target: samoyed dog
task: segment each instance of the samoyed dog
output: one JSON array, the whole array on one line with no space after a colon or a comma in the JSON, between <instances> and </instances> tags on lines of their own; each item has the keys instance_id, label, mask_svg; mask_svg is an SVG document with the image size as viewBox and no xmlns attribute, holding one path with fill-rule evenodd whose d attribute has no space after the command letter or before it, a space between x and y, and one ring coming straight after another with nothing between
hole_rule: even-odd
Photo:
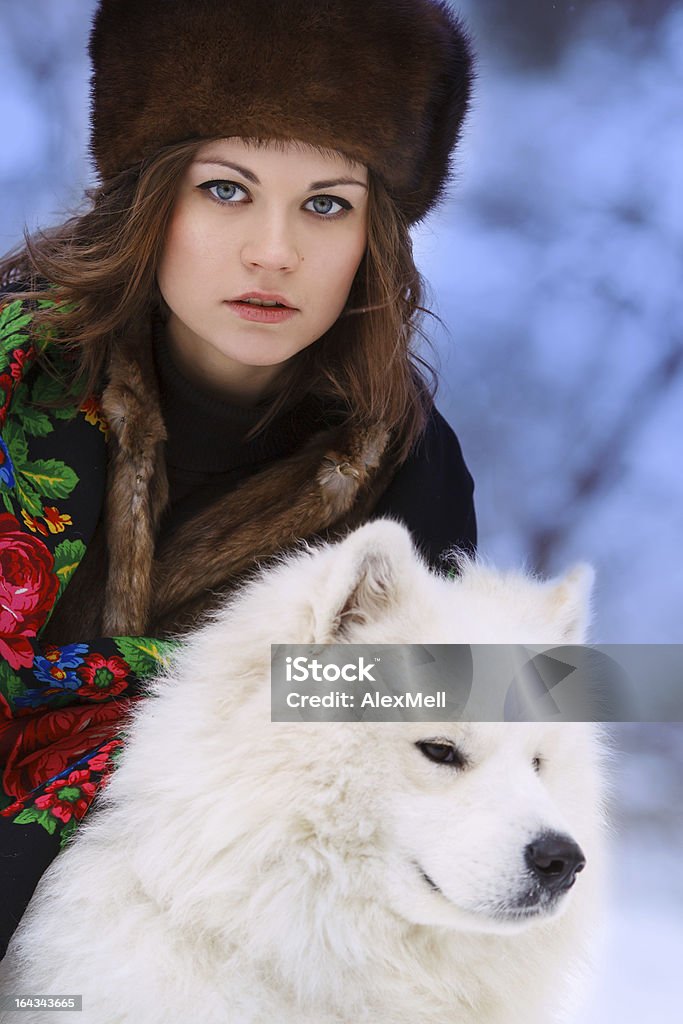
<instances>
[{"instance_id":1,"label":"samoyed dog","mask_svg":"<svg viewBox=\"0 0 683 1024\"><path fill-rule=\"evenodd\" d=\"M602 745L593 725L563 723L274 723L270 722L270 643L481 643L560 644L585 642L591 570L582 566L547 583L465 562L454 580L432 573L416 555L406 529L388 519L360 527L342 542L292 554L249 584L192 637L135 710L122 760L92 812L42 880L3 961L3 992L51 995L82 994L83 1012L63 1012L60 1018L87 1024L364 1024L544 1024L565 1019L571 989L589 954L601 881L603 846ZM42 1012L24 1011L24 1023L52 1020Z\"/></svg>"}]
</instances>

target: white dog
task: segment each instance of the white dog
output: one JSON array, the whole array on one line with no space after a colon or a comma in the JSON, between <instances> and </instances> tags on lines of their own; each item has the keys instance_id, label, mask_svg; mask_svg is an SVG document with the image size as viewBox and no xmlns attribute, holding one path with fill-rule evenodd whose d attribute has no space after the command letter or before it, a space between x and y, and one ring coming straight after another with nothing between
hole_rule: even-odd
<instances>
[{"instance_id":1,"label":"white dog","mask_svg":"<svg viewBox=\"0 0 683 1024\"><path fill-rule=\"evenodd\" d=\"M432 574L415 554L406 529L384 519L362 527L342 542L290 556L248 586L195 635L137 708L122 762L78 835L44 876L3 963L3 992L83 995L83 1011L59 1016L83 1024L321 1024L545 1024L563 1018L568 982L579 973L589 947L602 851L601 745L593 726L573 724L359 723L270 723L270 643L584 643L591 570L580 566L560 580L544 582L467 563L454 580ZM52 1020L43 1014L23 1011L23 1023Z\"/></svg>"}]
</instances>

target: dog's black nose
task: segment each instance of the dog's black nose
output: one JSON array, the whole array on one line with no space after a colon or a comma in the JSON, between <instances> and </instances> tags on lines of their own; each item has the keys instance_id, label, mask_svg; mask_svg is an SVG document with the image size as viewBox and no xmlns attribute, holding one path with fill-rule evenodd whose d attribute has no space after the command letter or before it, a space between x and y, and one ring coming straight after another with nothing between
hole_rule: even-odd
<instances>
[{"instance_id":1,"label":"dog's black nose","mask_svg":"<svg viewBox=\"0 0 683 1024\"><path fill-rule=\"evenodd\" d=\"M554 893L569 889L575 881L575 875L585 867L586 859L580 848L570 837L556 833L548 832L537 836L525 849L525 858L527 865L538 882L547 890Z\"/></svg>"}]
</instances>

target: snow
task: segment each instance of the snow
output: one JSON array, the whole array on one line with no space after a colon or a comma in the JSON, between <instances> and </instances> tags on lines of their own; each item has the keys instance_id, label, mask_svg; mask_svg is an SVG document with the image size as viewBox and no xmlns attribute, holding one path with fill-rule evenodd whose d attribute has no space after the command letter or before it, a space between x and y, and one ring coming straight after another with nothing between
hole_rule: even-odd
<instances>
[{"instance_id":1,"label":"snow","mask_svg":"<svg viewBox=\"0 0 683 1024\"><path fill-rule=\"evenodd\" d=\"M594 990L574 1024L606 1024L613 1021L623 1024L639 1024L646 1019L671 1024L680 1019L681 988L680 965L683 942L683 870L681 866L683 837L683 726L663 725L612 725L613 739L617 752L611 813L616 832L612 842L610 883L605 920L604 947L598 961Z\"/></svg>"},{"instance_id":2,"label":"snow","mask_svg":"<svg viewBox=\"0 0 683 1024\"><path fill-rule=\"evenodd\" d=\"M667 372L683 346L683 307L680 302L683 154L680 119L683 78L683 8L676 4L648 36L629 30L618 8L596 5L598 16L553 67L497 68L490 53L480 69L474 116L468 127L450 202L416 232L416 252L449 332L436 331L445 375L440 405L459 433L476 481L482 549L496 562L519 562L530 557L540 570L557 571L579 556L595 562L599 577L596 636L600 641L676 642L682 639L683 576L680 549L683 508L681 366ZM590 472L595 486L582 496L579 480ZM542 543L549 529L558 532L549 548Z\"/></svg>"}]
</instances>

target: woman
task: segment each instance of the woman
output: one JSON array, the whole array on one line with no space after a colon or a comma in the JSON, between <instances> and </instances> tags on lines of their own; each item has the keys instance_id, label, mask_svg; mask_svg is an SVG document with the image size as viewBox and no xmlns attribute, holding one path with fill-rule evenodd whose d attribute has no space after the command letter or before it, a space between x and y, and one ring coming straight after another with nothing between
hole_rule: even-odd
<instances>
[{"instance_id":1,"label":"woman","mask_svg":"<svg viewBox=\"0 0 683 1024\"><path fill-rule=\"evenodd\" d=\"M351 0L327 5L305 0L276 5L264 0L102 0L93 27L92 151L100 178L89 212L32 241L0 266L6 296L0 317L3 401L0 654L0 759L3 767L0 833L5 946L46 866L84 815L115 761L125 712L163 656L163 638L182 635L253 570L299 542L337 537L370 518L388 514L403 520L431 564L444 568L443 551L476 545L471 481L454 434L433 406L433 390L413 349L422 296L407 229L426 215L443 193L470 92L472 59L465 34L445 3L428 0Z\"/></svg>"}]
</instances>

